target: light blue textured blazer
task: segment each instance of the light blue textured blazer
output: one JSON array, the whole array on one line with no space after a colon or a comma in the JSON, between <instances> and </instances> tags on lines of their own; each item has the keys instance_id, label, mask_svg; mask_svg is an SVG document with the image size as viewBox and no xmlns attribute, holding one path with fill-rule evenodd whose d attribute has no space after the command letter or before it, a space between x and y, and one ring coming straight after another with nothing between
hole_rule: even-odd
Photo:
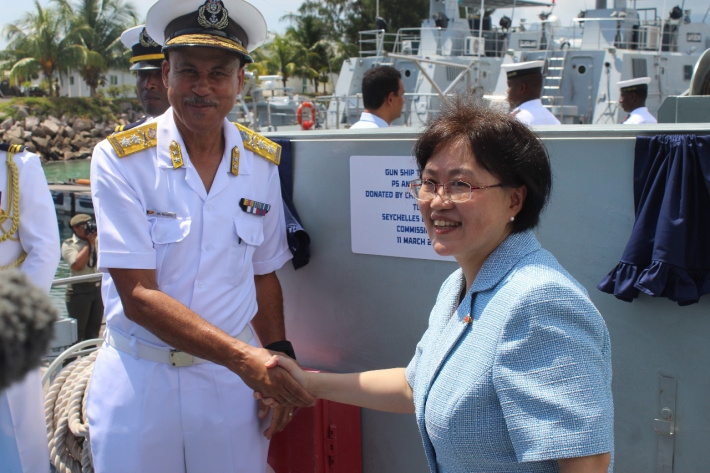
<instances>
[{"instance_id":1,"label":"light blue textured blazer","mask_svg":"<svg viewBox=\"0 0 710 473\"><path fill-rule=\"evenodd\" d=\"M431 471L441 473L558 472L557 459L613 452L613 405L611 387L610 339L603 319L589 299L585 289L564 270L550 253L542 249L530 231L511 235L488 257L460 306L458 302L465 278L460 268L444 282L430 316L429 325L406 371L408 382L412 386L417 420Z\"/></svg>"}]
</instances>

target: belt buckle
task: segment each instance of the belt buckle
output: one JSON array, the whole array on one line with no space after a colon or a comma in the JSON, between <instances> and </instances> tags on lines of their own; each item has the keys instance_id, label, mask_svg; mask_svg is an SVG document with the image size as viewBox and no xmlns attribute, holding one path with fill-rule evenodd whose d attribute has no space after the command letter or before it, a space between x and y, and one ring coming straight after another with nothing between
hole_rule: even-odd
<instances>
[{"instance_id":1,"label":"belt buckle","mask_svg":"<svg viewBox=\"0 0 710 473\"><path fill-rule=\"evenodd\" d=\"M183 351L172 349L170 353L169 357L171 365L175 367L179 367L192 366L194 363L194 356L190 354Z\"/></svg>"}]
</instances>

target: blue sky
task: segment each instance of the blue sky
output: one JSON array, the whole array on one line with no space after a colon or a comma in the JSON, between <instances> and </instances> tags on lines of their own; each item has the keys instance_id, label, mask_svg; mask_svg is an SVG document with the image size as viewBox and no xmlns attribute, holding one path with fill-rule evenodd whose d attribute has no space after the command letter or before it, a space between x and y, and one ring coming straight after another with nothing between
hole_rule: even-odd
<instances>
[{"instance_id":1,"label":"blue sky","mask_svg":"<svg viewBox=\"0 0 710 473\"><path fill-rule=\"evenodd\" d=\"M250 0L264 15L271 32L282 33L289 24L279 19L285 15L296 11L303 0ZM626 4L640 8L657 7L660 16L667 17L667 13L675 4L692 11L694 19L701 20L708 10L708 0L628 0ZM572 18L576 17L580 10L596 7L596 0L556 0L554 13L560 20L563 26L570 25ZM34 8L34 0L4 0L2 19L0 25L3 29L5 24L17 21ZM532 7L523 9L515 13L516 21L520 18L526 18L528 24L535 22L542 9ZM154 2L142 0L132 0L142 19ZM510 11L498 10L494 16L494 21L497 25L497 19L504 14L510 15ZM0 49L5 47L6 43L4 36L0 30ZM40 0L40 4L46 6L50 4L50 0ZM609 8L613 7L615 0L606 0ZM388 0L380 0L380 5L384 4ZM709 15L706 21L710 21Z\"/></svg>"}]
</instances>

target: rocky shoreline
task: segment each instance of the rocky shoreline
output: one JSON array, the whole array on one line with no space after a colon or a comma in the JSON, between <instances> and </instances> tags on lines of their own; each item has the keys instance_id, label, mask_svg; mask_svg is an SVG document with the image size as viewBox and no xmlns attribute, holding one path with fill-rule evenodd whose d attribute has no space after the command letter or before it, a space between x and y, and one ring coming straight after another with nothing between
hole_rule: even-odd
<instances>
[{"instance_id":1,"label":"rocky shoreline","mask_svg":"<svg viewBox=\"0 0 710 473\"><path fill-rule=\"evenodd\" d=\"M7 117L0 124L0 141L27 146L30 151L39 155L43 161L58 161L90 158L95 145L113 132L116 126L131 123L139 119L143 114L142 109L138 109L133 103L126 101L118 104L120 112L116 114L116 119L101 117L93 118L65 115L59 117L49 114L36 113L28 105L17 105L14 116Z\"/></svg>"}]
</instances>

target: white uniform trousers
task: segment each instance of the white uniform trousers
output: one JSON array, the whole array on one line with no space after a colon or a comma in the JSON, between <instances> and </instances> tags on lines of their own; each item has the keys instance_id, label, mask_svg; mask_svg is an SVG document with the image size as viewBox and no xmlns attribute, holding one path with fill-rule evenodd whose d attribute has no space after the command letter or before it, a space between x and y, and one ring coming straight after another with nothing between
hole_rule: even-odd
<instances>
[{"instance_id":1,"label":"white uniform trousers","mask_svg":"<svg viewBox=\"0 0 710 473\"><path fill-rule=\"evenodd\" d=\"M187 367L173 367L167 364L140 359L105 344L98 355L90 383L87 410L94 467L97 473L152 473L159 472L182 473L263 473L266 469L269 441L262 435L271 419L259 420L257 414L258 407L252 391L238 376L222 366L207 362Z\"/></svg>"},{"instance_id":2,"label":"white uniform trousers","mask_svg":"<svg viewBox=\"0 0 710 473\"><path fill-rule=\"evenodd\" d=\"M0 394L0 473L49 473L49 456L46 423L44 413L44 401L42 392L40 370L36 369L28 373L23 380L15 383Z\"/></svg>"}]
</instances>

